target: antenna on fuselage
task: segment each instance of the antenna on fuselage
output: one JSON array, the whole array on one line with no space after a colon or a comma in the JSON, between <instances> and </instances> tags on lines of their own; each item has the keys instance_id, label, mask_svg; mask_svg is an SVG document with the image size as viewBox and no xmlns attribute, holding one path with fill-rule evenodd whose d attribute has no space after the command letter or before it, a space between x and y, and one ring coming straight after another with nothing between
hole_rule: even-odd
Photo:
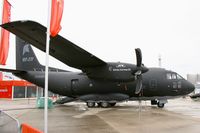
<instances>
[{"instance_id":1,"label":"antenna on fuselage","mask_svg":"<svg viewBox=\"0 0 200 133\"><path fill-rule=\"evenodd\" d=\"M159 54L158 59L158 66L161 68L162 67L161 62L161 54Z\"/></svg>"}]
</instances>

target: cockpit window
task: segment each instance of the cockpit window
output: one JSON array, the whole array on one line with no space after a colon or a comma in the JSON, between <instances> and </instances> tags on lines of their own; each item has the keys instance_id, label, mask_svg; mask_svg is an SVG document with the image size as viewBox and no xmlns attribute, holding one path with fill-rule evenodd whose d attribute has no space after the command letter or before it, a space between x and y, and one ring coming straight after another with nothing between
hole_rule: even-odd
<instances>
[{"instance_id":1,"label":"cockpit window","mask_svg":"<svg viewBox=\"0 0 200 133\"><path fill-rule=\"evenodd\" d=\"M166 77L167 75L167 79L172 79L171 73L167 73Z\"/></svg>"},{"instance_id":2,"label":"cockpit window","mask_svg":"<svg viewBox=\"0 0 200 133\"><path fill-rule=\"evenodd\" d=\"M177 77L175 73L172 73L172 79L177 79Z\"/></svg>"},{"instance_id":3,"label":"cockpit window","mask_svg":"<svg viewBox=\"0 0 200 133\"><path fill-rule=\"evenodd\" d=\"M177 79L183 79L183 77L181 77L181 76L177 74Z\"/></svg>"},{"instance_id":4,"label":"cockpit window","mask_svg":"<svg viewBox=\"0 0 200 133\"><path fill-rule=\"evenodd\" d=\"M172 79L182 79L184 78L179 75L175 73L167 73L166 76L166 78L171 80Z\"/></svg>"}]
</instances>

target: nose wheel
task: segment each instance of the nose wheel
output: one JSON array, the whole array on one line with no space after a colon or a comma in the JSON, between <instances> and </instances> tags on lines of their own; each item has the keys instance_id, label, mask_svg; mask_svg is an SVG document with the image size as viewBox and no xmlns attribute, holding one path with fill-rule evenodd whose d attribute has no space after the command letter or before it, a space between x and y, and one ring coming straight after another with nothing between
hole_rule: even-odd
<instances>
[{"instance_id":1,"label":"nose wheel","mask_svg":"<svg viewBox=\"0 0 200 133\"><path fill-rule=\"evenodd\" d=\"M154 99L156 100L151 100L151 105L157 105L158 108L164 108L165 104L166 102L167 104L167 100L158 100Z\"/></svg>"},{"instance_id":2,"label":"nose wheel","mask_svg":"<svg viewBox=\"0 0 200 133\"><path fill-rule=\"evenodd\" d=\"M165 104L163 103L158 102L157 105L159 108L163 108Z\"/></svg>"}]
</instances>

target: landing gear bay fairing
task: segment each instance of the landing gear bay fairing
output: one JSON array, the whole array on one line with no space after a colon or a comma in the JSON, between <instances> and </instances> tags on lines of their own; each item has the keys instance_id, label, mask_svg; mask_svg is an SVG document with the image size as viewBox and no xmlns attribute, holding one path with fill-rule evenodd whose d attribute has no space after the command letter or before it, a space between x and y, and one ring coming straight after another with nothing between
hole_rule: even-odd
<instances>
[{"instance_id":1,"label":"landing gear bay fairing","mask_svg":"<svg viewBox=\"0 0 200 133\"><path fill-rule=\"evenodd\" d=\"M162 109L169 98L176 98L190 93L194 90L194 86L175 72L159 68L148 68L143 65L142 60L142 54L139 48L135 49L137 60L137 64L132 64L117 62L106 62L81 48L59 35L54 36L56 37L50 37L50 55L54 57L69 66L82 70L82 72L72 72L49 67L49 90L55 93L67 97L57 103L64 103L79 100L86 102L88 107L95 107L95 105L106 107L114 106L118 102L133 100L151 100L151 105L156 105ZM35 84L44 88L45 67L39 63L30 45L32 45L45 52L46 42L46 28L37 22L29 21L17 21L1 25L5 29L11 32L17 36L16 41L16 70L0 69L3 71L9 71L17 76Z\"/></svg>"}]
</instances>

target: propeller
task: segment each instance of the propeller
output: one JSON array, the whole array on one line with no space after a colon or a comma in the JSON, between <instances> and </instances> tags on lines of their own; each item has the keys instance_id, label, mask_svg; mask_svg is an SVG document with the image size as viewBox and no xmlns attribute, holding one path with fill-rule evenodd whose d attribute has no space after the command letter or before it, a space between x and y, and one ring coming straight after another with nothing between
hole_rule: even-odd
<instances>
[{"instance_id":1,"label":"propeller","mask_svg":"<svg viewBox=\"0 0 200 133\"><path fill-rule=\"evenodd\" d=\"M135 48L137 62L137 67L141 67L142 65L142 53L140 49L141 48L137 48L136 50Z\"/></svg>"},{"instance_id":2,"label":"propeller","mask_svg":"<svg viewBox=\"0 0 200 133\"><path fill-rule=\"evenodd\" d=\"M142 53L140 49L141 48L137 48L136 50L135 48L137 62L136 67L135 73L134 74L136 75L137 81L136 87L135 94L139 94L141 91L143 86L142 81L142 74L148 71L148 68L144 66L144 64L142 62Z\"/></svg>"}]
</instances>

